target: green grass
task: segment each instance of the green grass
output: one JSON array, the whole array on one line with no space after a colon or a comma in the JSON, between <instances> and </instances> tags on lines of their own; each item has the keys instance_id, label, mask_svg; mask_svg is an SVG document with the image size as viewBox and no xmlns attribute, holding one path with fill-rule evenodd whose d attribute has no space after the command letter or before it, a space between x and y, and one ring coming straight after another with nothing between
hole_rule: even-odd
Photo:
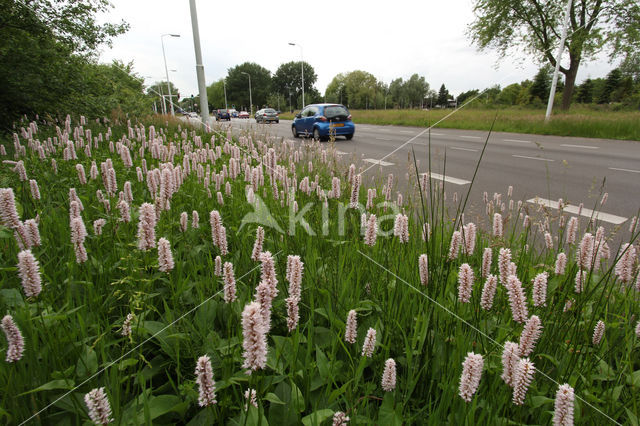
<instances>
[{"instance_id":1,"label":"green grass","mask_svg":"<svg viewBox=\"0 0 640 426\"><path fill-rule=\"evenodd\" d=\"M470 108L466 107L457 111L449 117L437 124L436 128L447 128L477 130L488 130L497 114L494 131L564 136L586 137L640 141L640 111L614 111L581 107L574 107L565 112L556 108L549 123L544 123L545 109L501 108L496 110L485 108ZM429 111L415 110L350 110L355 123L383 125L397 125L427 127L437 122L454 111L450 109L444 110L434 109ZM294 114L281 114L282 119L292 119Z\"/></svg>"},{"instance_id":2,"label":"green grass","mask_svg":"<svg viewBox=\"0 0 640 426\"><path fill-rule=\"evenodd\" d=\"M327 217L314 190L309 196L298 189L295 198L315 236L298 226L289 232L290 208L274 195L266 166L264 187L256 191L285 233L267 227L264 249L275 254L279 293L273 304L267 367L248 376L243 368L241 312L253 298L260 279L260 264L250 259L257 224L242 225L242 218L255 209L246 202L244 175L226 180L233 190L219 205L214 182L209 185L213 195L210 199L195 165L171 200L171 209L160 214L155 236L170 240L176 267L169 274L158 271L157 250L137 250L138 206L153 201L146 182L137 182L135 166L140 166L142 139L121 124L113 124L111 140L131 143L134 168L127 168L105 140L88 157L77 147L78 160L63 161L61 147L42 161L31 147L23 158L29 178L38 180L42 200L32 200L28 187L5 163L0 170L0 188L13 187L22 221L39 215L42 246L33 248L45 285L37 299L25 299L15 265L19 249L10 229L0 228L0 311L13 316L26 340L23 359L0 367L0 420L15 425L38 413L30 424L82 424L88 421L83 395L96 387L106 388L116 424L199 424L261 425L329 424L334 411L348 412L352 424L471 424L550 423L557 383L571 383L576 392L576 424L607 424L601 411L619 422L633 424L640 409L640 344L633 333L639 313L638 294L632 286L622 286L605 260L589 273L584 293L574 293L576 245L565 244L565 231L557 226L558 216L526 207L505 212L506 224L503 238L480 231L474 252L447 259L452 232L463 208L447 207L438 181L431 181L428 191L405 193L405 207L410 214L410 241L403 245L395 236L379 237L372 248L362 242L359 211L345 208L351 195L345 172L326 144L277 144L273 146L289 178L318 177L321 188L331 188L331 174L341 177L341 198L328 200ZM512 390L500 379L502 343L518 340L523 326L513 321L506 291L500 284L491 311L480 309L482 250L491 247L495 275L499 248L510 247L528 299L529 313L540 316L544 330L531 359L538 370L522 407L511 404ZM150 123L177 149L173 165L183 165L183 149L221 148L222 158L202 160L202 172L220 173L231 157L226 134L204 135L171 122L145 122L139 129L148 141ZM105 191L101 177L80 185L75 167L80 162L88 173L92 160L99 164L111 157L120 190L130 180L133 190L132 223L120 222L114 196L109 211L96 199L96 190ZM239 299L229 305L222 300L222 280L214 274L214 259L221 251L212 244L209 211L219 210L228 233L229 253L223 260L233 262ZM286 327L286 258L298 254L304 263L299 326L291 333ZM85 243L90 260L78 265L70 239L68 188L75 187L85 209L81 214L89 234ZM470 351L484 355L485 364L480 386L470 404L457 396L462 362ZM212 359L218 404L200 409L194 373L196 360L205 353ZM393 208L385 205L381 189L387 177L364 177L359 199L364 204L368 187L377 187L376 205L367 212L377 214L383 231L393 228ZM269 147L259 135L245 134L237 144L241 163L256 167ZM470 263L476 277L470 304L457 300L457 273L462 263ZM532 307L530 279L543 270L550 273L546 307ZM546 249L537 224L522 230L519 212L532 215L539 224L548 219L558 240L553 249ZM399 375L394 392L383 392L379 381L387 358L395 358ZM344 341L345 319L352 308L358 312L358 342L352 346ZM377 330L378 341L373 358L361 357L363 339L369 326ZM201 227L180 232L180 212L199 211ZM429 256L429 285L421 286L418 274L418 255ZM602 319L608 328L599 347L591 344L592 327ZM567 274L555 276L553 265L559 251L568 253ZM130 311L136 314L131 339L119 335L123 320ZM244 391L256 388L259 406L245 411ZM41 124L36 138L42 141L56 137L55 128ZM148 147L143 154L149 169L158 167L168 159L153 158ZM108 220L101 236L94 235L92 222L100 217ZM431 225L432 237L423 242L421 231L424 220ZM105 135L106 127L90 124L93 136ZM579 232L595 232L593 226L583 219ZM569 312L562 311L568 299L576 301ZM54 173L49 156L57 159L58 173ZM0 341L0 358L4 358L6 343ZM14 142L3 142L12 156ZM610 265L617 254L613 246Z\"/></svg>"}]
</instances>

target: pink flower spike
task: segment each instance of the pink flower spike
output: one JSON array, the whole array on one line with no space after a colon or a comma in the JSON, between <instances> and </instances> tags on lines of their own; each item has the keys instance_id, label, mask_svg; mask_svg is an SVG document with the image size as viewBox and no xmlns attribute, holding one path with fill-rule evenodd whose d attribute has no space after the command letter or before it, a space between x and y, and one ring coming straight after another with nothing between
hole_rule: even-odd
<instances>
[{"instance_id":1,"label":"pink flower spike","mask_svg":"<svg viewBox=\"0 0 640 426\"><path fill-rule=\"evenodd\" d=\"M89 416L94 423L100 425L105 425L114 420L110 418L111 414L111 408L106 394L103 387L99 388L95 388L85 395L84 399L88 409Z\"/></svg>"},{"instance_id":2,"label":"pink flower spike","mask_svg":"<svg viewBox=\"0 0 640 426\"><path fill-rule=\"evenodd\" d=\"M467 402L471 402L473 396L478 388L482 373L484 362L482 355L469 352L466 357L463 363L463 369L460 381L459 390L459 395Z\"/></svg>"},{"instance_id":3,"label":"pink flower spike","mask_svg":"<svg viewBox=\"0 0 640 426\"><path fill-rule=\"evenodd\" d=\"M605 329L605 323L601 320L599 320L596 325L594 329L592 341L594 346L598 346L600 343L604 335Z\"/></svg>"},{"instance_id":4,"label":"pink flower spike","mask_svg":"<svg viewBox=\"0 0 640 426\"><path fill-rule=\"evenodd\" d=\"M195 371L195 375L197 376L196 381L199 387L199 404L201 407L210 406L216 404L217 402L215 398L215 382L213 378L213 373L210 359L206 354L198 359Z\"/></svg>"},{"instance_id":5,"label":"pink flower spike","mask_svg":"<svg viewBox=\"0 0 640 426\"><path fill-rule=\"evenodd\" d=\"M516 405L523 405L526 394L530 384L533 379L535 372L535 365L527 358L519 360L514 377L513 384L513 403Z\"/></svg>"},{"instance_id":6,"label":"pink flower spike","mask_svg":"<svg viewBox=\"0 0 640 426\"><path fill-rule=\"evenodd\" d=\"M465 263L460 266L458 276L458 300L463 303L469 303L471 297L474 281L474 274L469 264Z\"/></svg>"},{"instance_id":7,"label":"pink flower spike","mask_svg":"<svg viewBox=\"0 0 640 426\"><path fill-rule=\"evenodd\" d=\"M513 381L517 365L520 359L518 353L519 355L519 345L513 342L508 341L504 344L504 348L502 354L502 360L503 372L501 376L502 380L509 386L513 387Z\"/></svg>"},{"instance_id":8,"label":"pink flower spike","mask_svg":"<svg viewBox=\"0 0 640 426\"><path fill-rule=\"evenodd\" d=\"M224 289L224 299L226 303L230 303L236 300L236 283L234 275L233 264L230 262L225 262L223 267Z\"/></svg>"},{"instance_id":9,"label":"pink flower spike","mask_svg":"<svg viewBox=\"0 0 640 426\"><path fill-rule=\"evenodd\" d=\"M259 369L263 369L266 365L267 355L267 349L266 330L259 302L252 302L245 306L242 315L244 360L243 367L249 369L248 374Z\"/></svg>"},{"instance_id":10,"label":"pink flower spike","mask_svg":"<svg viewBox=\"0 0 640 426\"><path fill-rule=\"evenodd\" d=\"M495 294L497 286L497 277L491 274L489 274L483 288L482 292L480 306L485 310L490 310L492 307Z\"/></svg>"},{"instance_id":11,"label":"pink flower spike","mask_svg":"<svg viewBox=\"0 0 640 426\"><path fill-rule=\"evenodd\" d=\"M527 321L524 328L520 338L519 347L519 357L525 357L529 356L534 349L537 342L540 336L542 331L542 327L541 322L538 316L532 315Z\"/></svg>"},{"instance_id":12,"label":"pink flower spike","mask_svg":"<svg viewBox=\"0 0 640 426\"><path fill-rule=\"evenodd\" d=\"M171 245L169 241L163 237L158 240L158 256L159 270L163 272L169 272L175 267L174 262L171 250Z\"/></svg>"},{"instance_id":13,"label":"pink flower spike","mask_svg":"<svg viewBox=\"0 0 640 426\"><path fill-rule=\"evenodd\" d=\"M24 250L18 253L18 273L21 279L24 292L27 298L36 297L40 294L42 287L41 279L38 262L33 255L30 250Z\"/></svg>"},{"instance_id":14,"label":"pink flower spike","mask_svg":"<svg viewBox=\"0 0 640 426\"><path fill-rule=\"evenodd\" d=\"M574 422L573 418L574 408L574 389L568 384L566 383L559 386L555 399L553 422L554 426L573 426Z\"/></svg>"},{"instance_id":15,"label":"pink flower spike","mask_svg":"<svg viewBox=\"0 0 640 426\"><path fill-rule=\"evenodd\" d=\"M347 317L345 333L345 341L352 344L356 342L357 334L357 314L355 310L350 310Z\"/></svg>"},{"instance_id":16,"label":"pink flower spike","mask_svg":"<svg viewBox=\"0 0 640 426\"><path fill-rule=\"evenodd\" d=\"M386 360L384 369L381 381L381 386L384 391L389 392L393 391L396 386L396 365L395 361L391 358Z\"/></svg>"},{"instance_id":17,"label":"pink flower spike","mask_svg":"<svg viewBox=\"0 0 640 426\"><path fill-rule=\"evenodd\" d=\"M5 334L8 344L6 356L6 362L12 362L19 361L22 357L24 349L24 341L21 333L14 321L12 315L7 315L2 318L1 327Z\"/></svg>"},{"instance_id":18,"label":"pink flower spike","mask_svg":"<svg viewBox=\"0 0 640 426\"><path fill-rule=\"evenodd\" d=\"M376 341L376 337L377 333L375 329L369 328L363 345L362 356L366 356L371 358L375 349Z\"/></svg>"}]
</instances>

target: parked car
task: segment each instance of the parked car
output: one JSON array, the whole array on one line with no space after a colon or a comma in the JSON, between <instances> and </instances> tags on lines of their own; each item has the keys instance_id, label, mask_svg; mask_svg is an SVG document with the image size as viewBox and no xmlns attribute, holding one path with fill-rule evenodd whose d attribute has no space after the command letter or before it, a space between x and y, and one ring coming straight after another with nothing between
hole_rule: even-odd
<instances>
[{"instance_id":1,"label":"parked car","mask_svg":"<svg viewBox=\"0 0 640 426\"><path fill-rule=\"evenodd\" d=\"M228 111L231 117L237 118L239 115L237 110L233 108L231 109L228 110Z\"/></svg>"},{"instance_id":2,"label":"parked car","mask_svg":"<svg viewBox=\"0 0 640 426\"><path fill-rule=\"evenodd\" d=\"M241 111L240 113L239 111L238 117L242 119L247 119L251 116L250 115L249 113L245 111Z\"/></svg>"},{"instance_id":3,"label":"parked car","mask_svg":"<svg viewBox=\"0 0 640 426\"><path fill-rule=\"evenodd\" d=\"M355 131L355 127L350 112L344 105L338 104L313 104L305 107L300 113L296 115L292 125L292 133L294 137L307 136L311 135L315 140L326 140L332 135L339 136L343 136L349 141L353 138Z\"/></svg>"},{"instance_id":4,"label":"parked car","mask_svg":"<svg viewBox=\"0 0 640 426\"><path fill-rule=\"evenodd\" d=\"M230 121L231 116L230 115L229 111L226 109L218 109L216 113L216 118L218 121L225 120Z\"/></svg>"},{"instance_id":5,"label":"parked car","mask_svg":"<svg viewBox=\"0 0 640 426\"><path fill-rule=\"evenodd\" d=\"M265 109L258 110L255 115L256 122L261 122L265 123L268 122L272 122L279 123L279 118L277 113L274 109L270 108L263 108Z\"/></svg>"}]
</instances>

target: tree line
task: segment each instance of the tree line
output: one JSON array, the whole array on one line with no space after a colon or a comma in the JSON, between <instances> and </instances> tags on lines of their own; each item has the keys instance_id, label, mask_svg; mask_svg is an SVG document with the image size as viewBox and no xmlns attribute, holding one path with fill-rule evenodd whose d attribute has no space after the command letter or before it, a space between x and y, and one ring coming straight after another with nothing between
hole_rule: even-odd
<instances>
[{"instance_id":1,"label":"tree line","mask_svg":"<svg viewBox=\"0 0 640 426\"><path fill-rule=\"evenodd\" d=\"M92 117L113 117L146 112L150 110L151 101L144 95L143 80L133 73L132 64L117 62L110 64L98 64L96 54L97 48L128 29L125 23L98 23L95 18L97 14L107 12L111 6L103 0L78 0L71 2L53 2L46 0L0 0L0 82L0 130L10 131L15 121L24 115L31 117L37 115L52 117L69 114L85 114Z\"/></svg>"}]
</instances>

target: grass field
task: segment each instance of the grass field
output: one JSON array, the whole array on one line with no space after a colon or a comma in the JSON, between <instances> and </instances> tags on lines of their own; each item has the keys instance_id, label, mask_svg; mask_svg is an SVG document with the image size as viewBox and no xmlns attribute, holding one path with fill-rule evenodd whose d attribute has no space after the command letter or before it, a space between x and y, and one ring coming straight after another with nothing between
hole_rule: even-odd
<instances>
[{"instance_id":1,"label":"grass field","mask_svg":"<svg viewBox=\"0 0 640 426\"><path fill-rule=\"evenodd\" d=\"M435 126L441 128L449 128L475 130L489 130L497 114L494 131L551 135L618 139L640 141L640 111L614 111L598 110L582 107L574 107L566 112L555 109L549 124L544 123L545 110L512 108L492 110L493 109L462 108ZM454 110L433 109L429 111L413 110L351 110L353 120L357 123L383 125L398 125L427 127L441 120ZM294 114L281 114L282 119L292 119Z\"/></svg>"},{"instance_id":2,"label":"grass field","mask_svg":"<svg viewBox=\"0 0 640 426\"><path fill-rule=\"evenodd\" d=\"M237 139L220 132L205 134L174 122L113 123L109 125L73 120L52 125L24 123L14 138L1 142L7 152L0 171L0 304L6 338L0 342L0 423L77 425L91 422L120 424L337 425L342 412L354 425L550 424L556 415L557 424L637 424L640 410L640 286L635 246L609 247L609 234L584 218L574 221L562 212L540 210L511 198L511 188L486 198L486 219L494 229L478 229L463 217L464 194L451 206L451 192L438 181L419 177L424 170L409 170L409 189L401 202L393 196L405 177L358 175L358 170L341 167L330 144L293 141L275 144L259 135L246 134ZM617 230L626 242L636 243L639 231ZM556 397L560 385L576 395ZM263 244L256 244L259 226L264 230ZM38 265L26 261L28 246ZM567 259L564 269L556 265L563 254Z\"/></svg>"}]
</instances>

